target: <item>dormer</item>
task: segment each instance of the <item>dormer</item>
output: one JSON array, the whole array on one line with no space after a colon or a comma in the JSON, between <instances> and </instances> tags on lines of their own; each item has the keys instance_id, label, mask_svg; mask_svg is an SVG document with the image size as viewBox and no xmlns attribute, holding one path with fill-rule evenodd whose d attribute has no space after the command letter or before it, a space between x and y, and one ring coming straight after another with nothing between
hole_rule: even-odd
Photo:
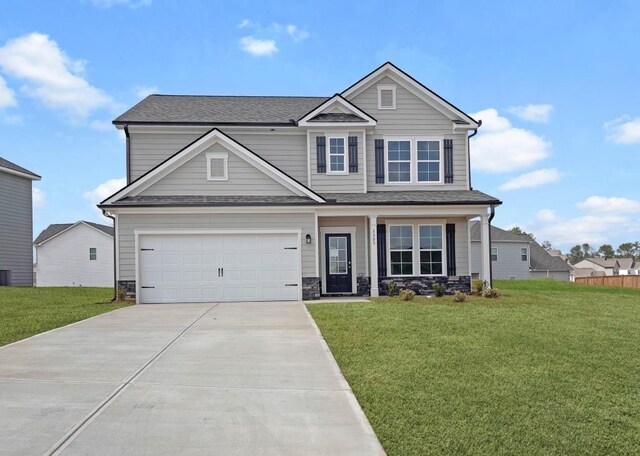
<instances>
[{"instance_id":1,"label":"dormer","mask_svg":"<svg viewBox=\"0 0 640 456\"><path fill-rule=\"evenodd\" d=\"M376 119L371 116L344 98L340 94L336 94L314 109L302 117L298 122L298 126L303 127L321 128L330 127L344 128L348 129L354 127L360 128L365 127L375 127L377 123Z\"/></svg>"}]
</instances>

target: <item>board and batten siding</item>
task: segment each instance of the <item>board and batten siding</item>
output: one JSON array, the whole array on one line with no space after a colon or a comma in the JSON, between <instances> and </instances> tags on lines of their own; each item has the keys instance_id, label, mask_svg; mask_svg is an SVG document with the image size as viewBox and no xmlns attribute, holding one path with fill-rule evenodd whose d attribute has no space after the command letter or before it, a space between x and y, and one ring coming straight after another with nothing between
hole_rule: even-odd
<instances>
[{"instance_id":1,"label":"board and batten siding","mask_svg":"<svg viewBox=\"0 0 640 456\"><path fill-rule=\"evenodd\" d=\"M10 270L11 285L18 286L33 286L33 261L32 230L32 180L14 175L0 172L0 270Z\"/></svg>"},{"instance_id":2,"label":"board and batten siding","mask_svg":"<svg viewBox=\"0 0 640 456\"><path fill-rule=\"evenodd\" d=\"M467 139L466 132L452 133L452 121L389 77L385 77L373 84L361 93L349 100L377 120L377 125L372 134L367 134L367 186L369 191L433 190L468 190L467 159L466 149ZM453 166L454 182L450 184L375 184L375 139L382 139L386 136L408 137L425 136L432 136L453 140ZM378 109L378 91L376 87L381 84L396 85L396 109ZM441 159L444 154L441 149Z\"/></svg>"},{"instance_id":3,"label":"board and batten siding","mask_svg":"<svg viewBox=\"0 0 640 456\"><path fill-rule=\"evenodd\" d=\"M307 244L303 241L307 233L312 235L315 231L315 213L309 213L248 213L251 209L247 209L247 213L234 214L121 214L117 216L119 243L119 280L135 280L135 230L175 230L176 232L192 230L237 230L238 232L252 230L294 230L301 229L301 237L302 273L304 277L315 277L316 271L316 243Z\"/></svg>"},{"instance_id":4,"label":"board and batten siding","mask_svg":"<svg viewBox=\"0 0 640 456\"><path fill-rule=\"evenodd\" d=\"M215 144L197 155L139 194L144 195L162 196L181 195L215 195L232 196L237 195L294 196L292 192L273 179L220 144ZM207 180L207 169L206 154L211 152L221 152L227 154L228 180L223 181Z\"/></svg>"},{"instance_id":5,"label":"board and batten siding","mask_svg":"<svg viewBox=\"0 0 640 456\"><path fill-rule=\"evenodd\" d=\"M531 273L529 267L529 261L521 261L521 249L526 247L530 256L529 246L529 242L497 242L493 241L491 246L498 249L498 257L497 261L492 261L492 273L494 279L508 279L514 277L517 279L530 279L534 277ZM472 273L479 274L481 270L481 242L477 241L472 241Z\"/></svg>"},{"instance_id":6,"label":"board and batten siding","mask_svg":"<svg viewBox=\"0 0 640 456\"><path fill-rule=\"evenodd\" d=\"M308 176L307 159L307 140L305 131L280 128L275 131L268 129L260 129L248 130L220 128L220 130L273 165L300 182L306 185ZM168 126L164 127L160 126L138 130L133 125L130 129L130 177L132 181L138 178L210 130L206 127L201 128Z\"/></svg>"},{"instance_id":7,"label":"board and batten siding","mask_svg":"<svg viewBox=\"0 0 640 456\"><path fill-rule=\"evenodd\" d=\"M355 227L356 232L355 239L355 243L352 239L352 258L355 258L355 267L354 274L359 275L366 276L367 264L368 259L365 254L366 250L366 226L364 217L319 217L318 223L320 231L324 228L341 227ZM326 247L323 235L320 248L324 251ZM322 271L326 270L326 264L319 264ZM326 263L326 255L324 255L324 260Z\"/></svg>"},{"instance_id":8,"label":"board and batten siding","mask_svg":"<svg viewBox=\"0 0 640 456\"><path fill-rule=\"evenodd\" d=\"M78 224L36 247L36 285L40 287L49 286L59 286L72 287L76 286L93 287L112 287L114 283L114 270L113 237L84 224ZM90 260L90 248L96 248L96 260Z\"/></svg>"},{"instance_id":9,"label":"board and batten siding","mask_svg":"<svg viewBox=\"0 0 640 456\"><path fill-rule=\"evenodd\" d=\"M364 179L366 168L364 161L364 152L363 135L362 131L350 132L345 130L341 131L332 130L323 132L313 132L309 134L310 148L311 183L310 188L318 193L364 193ZM358 172L345 174L330 174L317 172L317 137L324 136L326 139L326 170L329 171L330 164L329 153L329 137L344 137L346 142L345 145L345 164L347 171L349 168L349 157L348 136L354 136L358 138Z\"/></svg>"}]
</instances>

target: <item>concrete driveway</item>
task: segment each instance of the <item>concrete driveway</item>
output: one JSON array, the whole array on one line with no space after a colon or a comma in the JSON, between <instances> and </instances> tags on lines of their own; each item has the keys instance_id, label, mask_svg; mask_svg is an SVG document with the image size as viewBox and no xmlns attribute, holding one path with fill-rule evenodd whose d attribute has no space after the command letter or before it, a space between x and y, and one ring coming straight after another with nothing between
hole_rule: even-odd
<instances>
[{"instance_id":1,"label":"concrete driveway","mask_svg":"<svg viewBox=\"0 0 640 456\"><path fill-rule=\"evenodd\" d=\"M376 455L384 452L312 320L302 303L231 303L225 304L140 305L122 309L0 348L0 454L131 455Z\"/></svg>"}]
</instances>

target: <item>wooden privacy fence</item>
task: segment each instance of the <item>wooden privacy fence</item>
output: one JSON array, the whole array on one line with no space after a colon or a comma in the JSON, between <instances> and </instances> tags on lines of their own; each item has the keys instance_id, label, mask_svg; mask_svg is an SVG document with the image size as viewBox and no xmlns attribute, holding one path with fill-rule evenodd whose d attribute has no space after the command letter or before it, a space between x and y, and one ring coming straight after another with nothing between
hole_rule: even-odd
<instances>
[{"instance_id":1,"label":"wooden privacy fence","mask_svg":"<svg viewBox=\"0 0 640 456\"><path fill-rule=\"evenodd\" d=\"M640 289L640 275L621 275L617 276L609 276L587 277L574 278L576 283L597 286L606 286L630 288L636 288Z\"/></svg>"}]
</instances>

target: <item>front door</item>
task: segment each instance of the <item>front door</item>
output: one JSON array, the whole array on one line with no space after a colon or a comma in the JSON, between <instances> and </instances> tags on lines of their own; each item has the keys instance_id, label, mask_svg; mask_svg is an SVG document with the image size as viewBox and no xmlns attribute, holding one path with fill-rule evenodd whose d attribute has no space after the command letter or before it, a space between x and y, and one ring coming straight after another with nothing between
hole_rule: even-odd
<instances>
[{"instance_id":1,"label":"front door","mask_svg":"<svg viewBox=\"0 0 640 456\"><path fill-rule=\"evenodd\" d=\"M325 234L326 282L326 293L349 293L353 292L352 287L351 234L333 234Z\"/></svg>"}]
</instances>

